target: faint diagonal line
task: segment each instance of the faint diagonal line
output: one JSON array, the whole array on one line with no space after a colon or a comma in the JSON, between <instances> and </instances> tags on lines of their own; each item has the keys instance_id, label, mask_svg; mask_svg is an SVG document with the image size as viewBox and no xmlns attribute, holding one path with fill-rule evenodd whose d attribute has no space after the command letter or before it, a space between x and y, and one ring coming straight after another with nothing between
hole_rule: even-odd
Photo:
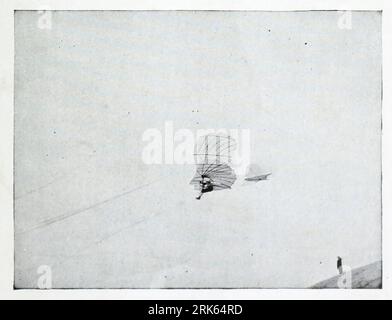
<instances>
[{"instance_id":1,"label":"faint diagonal line","mask_svg":"<svg viewBox=\"0 0 392 320\"><path fill-rule=\"evenodd\" d=\"M66 256L65 256L58 261L51 265L51 267L55 267L60 266L65 262L71 259L77 258L78 257L82 254L86 252L90 249L96 246L97 246L119 234L132 227L134 227L145 222L146 221L150 220L150 219L158 216L162 213L158 213L151 215L152 216L142 218L129 224L124 227L120 228L113 232L105 235L99 239L94 241L80 250L76 253ZM32 271L36 268L27 268L29 269L25 269L25 271Z\"/></svg>"},{"instance_id":2,"label":"faint diagonal line","mask_svg":"<svg viewBox=\"0 0 392 320\"><path fill-rule=\"evenodd\" d=\"M82 208L78 210L68 213L51 218L43 221L34 227L21 231L15 233L15 235L20 235L39 229L64 220L98 207L134 192L146 187L158 181L159 180L154 181L140 186L124 192L112 197L96 203L87 207Z\"/></svg>"},{"instance_id":3,"label":"faint diagonal line","mask_svg":"<svg viewBox=\"0 0 392 320\"><path fill-rule=\"evenodd\" d=\"M82 254L92 248L99 245L104 242L114 237L128 229L132 227L134 227L150 219L159 215L159 213L153 215L149 217L145 217L129 224L121 228L120 228L113 232L104 236L99 239L94 241L94 242L80 250L76 253L66 257L65 258L61 260L60 264L64 262L79 256L81 254Z\"/></svg>"},{"instance_id":4,"label":"faint diagonal line","mask_svg":"<svg viewBox=\"0 0 392 320\"><path fill-rule=\"evenodd\" d=\"M44 189L48 187L61 180L63 178L62 177L54 179L51 181L50 182L38 187L24 193L20 195L15 195L15 200L19 200L24 197L39 191Z\"/></svg>"}]
</instances>

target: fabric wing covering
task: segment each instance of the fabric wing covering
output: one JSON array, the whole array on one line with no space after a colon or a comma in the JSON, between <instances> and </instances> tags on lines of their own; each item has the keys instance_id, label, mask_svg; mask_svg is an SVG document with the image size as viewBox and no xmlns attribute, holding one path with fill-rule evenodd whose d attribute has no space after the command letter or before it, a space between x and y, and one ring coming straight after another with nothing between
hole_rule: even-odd
<instances>
[{"instance_id":1,"label":"fabric wing covering","mask_svg":"<svg viewBox=\"0 0 392 320\"><path fill-rule=\"evenodd\" d=\"M195 189L200 190L203 177L206 177L210 179L214 190L230 189L236 180L236 176L234 171L230 166L232 152L236 146L234 139L229 136L219 135L206 135L201 137L195 147L195 161L197 166L195 175L189 184L194 185Z\"/></svg>"}]
</instances>

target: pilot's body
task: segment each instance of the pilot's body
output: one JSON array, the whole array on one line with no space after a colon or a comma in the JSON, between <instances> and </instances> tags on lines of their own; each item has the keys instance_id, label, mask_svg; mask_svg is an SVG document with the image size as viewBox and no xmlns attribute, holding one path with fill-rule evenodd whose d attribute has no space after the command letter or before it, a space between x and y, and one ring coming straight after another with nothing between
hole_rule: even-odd
<instances>
[{"instance_id":1,"label":"pilot's body","mask_svg":"<svg viewBox=\"0 0 392 320\"><path fill-rule=\"evenodd\" d=\"M198 197L195 198L199 201L203 193L209 192L213 191L213 186L210 178L204 175L202 175L202 179L200 182L200 193Z\"/></svg>"}]
</instances>

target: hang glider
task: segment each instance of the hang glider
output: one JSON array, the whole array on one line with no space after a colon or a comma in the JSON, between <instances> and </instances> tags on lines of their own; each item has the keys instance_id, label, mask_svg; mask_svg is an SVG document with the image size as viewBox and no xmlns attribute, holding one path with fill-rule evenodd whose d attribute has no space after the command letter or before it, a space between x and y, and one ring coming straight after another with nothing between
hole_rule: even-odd
<instances>
[{"instance_id":1,"label":"hang glider","mask_svg":"<svg viewBox=\"0 0 392 320\"><path fill-rule=\"evenodd\" d=\"M200 193L196 199L200 199L203 194L208 192L221 190L230 189L236 180L236 176L234 171L230 166L232 153L236 146L235 141L230 136L220 135L206 135L201 137L195 146L195 151L194 155L196 164L196 174L190 182Z\"/></svg>"},{"instance_id":2,"label":"hang glider","mask_svg":"<svg viewBox=\"0 0 392 320\"><path fill-rule=\"evenodd\" d=\"M247 181L258 182L263 180L267 180L268 176L272 174L271 173L267 173L269 174L265 174L251 177L245 177L245 179L243 180Z\"/></svg>"},{"instance_id":3,"label":"hang glider","mask_svg":"<svg viewBox=\"0 0 392 320\"><path fill-rule=\"evenodd\" d=\"M260 168L257 164L250 164L247 169L244 180L250 182L258 182L263 180L267 180L271 173L265 174L261 174L262 170Z\"/></svg>"}]
</instances>

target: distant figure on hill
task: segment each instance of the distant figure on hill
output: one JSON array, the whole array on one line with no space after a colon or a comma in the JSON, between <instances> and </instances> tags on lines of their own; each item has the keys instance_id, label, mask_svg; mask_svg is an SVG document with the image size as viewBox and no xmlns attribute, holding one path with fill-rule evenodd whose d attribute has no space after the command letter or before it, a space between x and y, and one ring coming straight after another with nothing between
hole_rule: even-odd
<instances>
[{"instance_id":1,"label":"distant figure on hill","mask_svg":"<svg viewBox=\"0 0 392 320\"><path fill-rule=\"evenodd\" d=\"M342 260L342 259L339 255L337 258L337 267L339 274L342 274L343 273Z\"/></svg>"}]
</instances>

